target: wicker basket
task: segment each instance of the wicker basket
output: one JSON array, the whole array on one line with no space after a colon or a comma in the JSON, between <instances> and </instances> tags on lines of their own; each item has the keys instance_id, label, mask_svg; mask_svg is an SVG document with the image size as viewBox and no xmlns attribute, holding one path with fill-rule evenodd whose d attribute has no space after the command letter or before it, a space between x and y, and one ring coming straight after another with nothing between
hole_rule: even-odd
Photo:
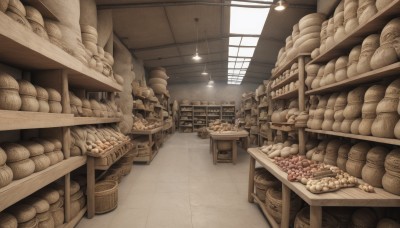
<instances>
[{"instance_id":1,"label":"wicker basket","mask_svg":"<svg viewBox=\"0 0 400 228\"><path fill-rule=\"evenodd\" d=\"M96 214L100 214L109 212L115 209L118 205L118 183L115 181L102 181L98 183L97 183L95 187L95 210Z\"/></svg>"},{"instance_id":2,"label":"wicker basket","mask_svg":"<svg viewBox=\"0 0 400 228\"><path fill-rule=\"evenodd\" d=\"M261 167L255 169L254 182L256 189L256 194L259 199L263 202L265 202L266 195L266 191L271 187L279 186L280 182L271 174L263 168Z\"/></svg>"},{"instance_id":3,"label":"wicker basket","mask_svg":"<svg viewBox=\"0 0 400 228\"><path fill-rule=\"evenodd\" d=\"M277 223L281 223L282 215L282 193L280 187L270 187L266 192L266 209L272 216L276 221ZM292 193L290 203L290 223L292 223L293 222L298 211L300 210L302 203L301 199L296 195Z\"/></svg>"},{"instance_id":4,"label":"wicker basket","mask_svg":"<svg viewBox=\"0 0 400 228\"><path fill-rule=\"evenodd\" d=\"M301 211L297 213L294 224L294 228L303 228L310 227L310 209L307 207L306 207L301 210ZM334 228L339 227L339 223L336 218L327 213L323 213L322 220L322 227L330 228Z\"/></svg>"}]
</instances>

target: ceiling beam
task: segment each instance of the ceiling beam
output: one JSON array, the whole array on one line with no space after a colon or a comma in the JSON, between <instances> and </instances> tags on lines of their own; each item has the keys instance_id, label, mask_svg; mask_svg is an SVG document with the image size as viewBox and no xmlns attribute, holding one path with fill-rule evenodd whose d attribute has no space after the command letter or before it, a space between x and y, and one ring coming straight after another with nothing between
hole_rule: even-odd
<instances>
[{"instance_id":1,"label":"ceiling beam","mask_svg":"<svg viewBox=\"0 0 400 228\"><path fill-rule=\"evenodd\" d=\"M187 42L175 43L168 44L164 45L154 46L142 48L130 48L129 50L132 52L141 52L153 50L169 48L174 47L184 46L195 45L198 43L205 43L206 39L201 39L197 42L196 40ZM228 35L224 35L219 37L209 38L207 40L209 42L215 42L223 40L227 40L231 37L259 37L259 35L239 34L230 34ZM284 41L273 38L260 38L261 40L268 41L283 43Z\"/></svg>"},{"instance_id":2,"label":"ceiling beam","mask_svg":"<svg viewBox=\"0 0 400 228\"><path fill-rule=\"evenodd\" d=\"M214 61L198 63L182 64L177 65L163 66L168 69L175 68L189 67L198 66L204 66L202 65L207 64L207 66L212 65L226 63L228 63L227 59L222 61ZM260 62L251 61L251 63L252 63L265 66L266 67L274 67L275 65L276 64Z\"/></svg>"},{"instance_id":3,"label":"ceiling beam","mask_svg":"<svg viewBox=\"0 0 400 228\"><path fill-rule=\"evenodd\" d=\"M192 54L190 55L180 55L176 56L162 57L151 59L143 59L143 61L149 61L164 60L173 58L186 57L191 57L194 55ZM217 54L228 53L228 51L220 51L216 52L211 52L208 54L209 53L205 53L199 52L199 54L200 56L215 55Z\"/></svg>"}]
</instances>

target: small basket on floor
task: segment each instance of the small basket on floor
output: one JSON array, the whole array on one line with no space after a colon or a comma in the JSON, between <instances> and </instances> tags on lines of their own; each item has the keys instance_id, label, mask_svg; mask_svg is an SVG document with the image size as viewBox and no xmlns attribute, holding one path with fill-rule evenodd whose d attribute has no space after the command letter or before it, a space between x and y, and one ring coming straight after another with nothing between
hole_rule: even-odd
<instances>
[{"instance_id":1,"label":"small basket on floor","mask_svg":"<svg viewBox=\"0 0 400 228\"><path fill-rule=\"evenodd\" d=\"M109 212L115 209L118 205L118 184L116 181L107 180L96 183L95 188L95 213L97 214L101 214Z\"/></svg>"}]
</instances>

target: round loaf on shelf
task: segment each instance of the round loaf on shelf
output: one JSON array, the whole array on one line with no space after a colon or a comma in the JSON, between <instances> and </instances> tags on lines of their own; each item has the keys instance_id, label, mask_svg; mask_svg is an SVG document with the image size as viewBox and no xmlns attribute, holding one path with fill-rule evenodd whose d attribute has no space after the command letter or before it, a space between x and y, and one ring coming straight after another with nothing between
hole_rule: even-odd
<instances>
[{"instance_id":1,"label":"round loaf on shelf","mask_svg":"<svg viewBox=\"0 0 400 228\"><path fill-rule=\"evenodd\" d=\"M348 60L347 75L349 78L353 77L357 75L357 66L361 52L361 45L357 45L359 46L355 46L350 52Z\"/></svg>"},{"instance_id":2,"label":"round loaf on shelf","mask_svg":"<svg viewBox=\"0 0 400 228\"><path fill-rule=\"evenodd\" d=\"M46 200L50 205L54 204L58 202L60 198L60 196L59 192L53 189L48 188L44 188L36 193L34 195L38 197Z\"/></svg>"},{"instance_id":3,"label":"round loaf on shelf","mask_svg":"<svg viewBox=\"0 0 400 228\"><path fill-rule=\"evenodd\" d=\"M0 166L4 165L6 163L7 159L7 155L4 150L0 147Z\"/></svg>"},{"instance_id":4,"label":"round loaf on shelf","mask_svg":"<svg viewBox=\"0 0 400 228\"><path fill-rule=\"evenodd\" d=\"M28 221L23 223L19 223L18 226L18 228L34 228L38 227L38 221L36 217Z\"/></svg>"},{"instance_id":5,"label":"round loaf on shelf","mask_svg":"<svg viewBox=\"0 0 400 228\"><path fill-rule=\"evenodd\" d=\"M18 226L18 222L16 218L12 215L8 213L2 212L0 214L0 227L5 228L17 228Z\"/></svg>"},{"instance_id":6,"label":"round loaf on shelf","mask_svg":"<svg viewBox=\"0 0 400 228\"><path fill-rule=\"evenodd\" d=\"M364 97L367 87L361 86L360 86L348 92L347 103L347 104L344 110L343 114L346 119L354 119L362 116L361 115L361 114Z\"/></svg>"},{"instance_id":7,"label":"round loaf on shelf","mask_svg":"<svg viewBox=\"0 0 400 228\"><path fill-rule=\"evenodd\" d=\"M41 155L44 153L44 147L40 144L34 141L22 141L18 143L25 147L29 152L31 157Z\"/></svg>"},{"instance_id":8,"label":"round loaf on shelf","mask_svg":"<svg viewBox=\"0 0 400 228\"><path fill-rule=\"evenodd\" d=\"M17 220L19 224L27 222L33 219L36 215L36 211L34 207L30 205L24 204L15 204L8 209L8 212L14 216Z\"/></svg>"},{"instance_id":9,"label":"round loaf on shelf","mask_svg":"<svg viewBox=\"0 0 400 228\"><path fill-rule=\"evenodd\" d=\"M26 18L31 21L33 21L39 24L43 27L44 27L44 21L42 16L40 12L35 8L27 5L26 7L25 5L26 14Z\"/></svg>"},{"instance_id":10,"label":"round loaf on shelf","mask_svg":"<svg viewBox=\"0 0 400 228\"><path fill-rule=\"evenodd\" d=\"M349 0L347 6L345 3L344 14L344 22L346 35L351 33L357 28L359 24L358 23L357 13L358 7L358 1L356 0Z\"/></svg>"},{"instance_id":11,"label":"round loaf on shelf","mask_svg":"<svg viewBox=\"0 0 400 228\"><path fill-rule=\"evenodd\" d=\"M324 21L326 16L324 14L320 13L312 13L305 16L300 19L298 24L299 30L300 31L306 28L307 27L315 25L321 25L323 21Z\"/></svg>"},{"instance_id":12,"label":"round loaf on shelf","mask_svg":"<svg viewBox=\"0 0 400 228\"><path fill-rule=\"evenodd\" d=\"M379 34L371 34L365 38L362 44L361 51L357 65L357 73L360 74L371 71L372 69L370 65L370 62L373 55L376 50L380 46L379 39Z\"/></svg>"},{"instance_id":13,"label":"round loaf on shelf","mask_svg":"<svg viewBox=\"0 0 400 228\"><path fill-rule=\"evenodd\" d=\"M359 8L357 12L357 14L358 20L360 25L364 24L370 20L377 12L377 9L375 5L375 0L371 1L364 1L363 3L359 2Z\"/></svg>"},{"instance_id":14,"label":"round loaf on shelf","mask_svg":"<svg viewBox=\"0 0 400 228\"><path fill-rule=\"evenodd\" d=\"M354 227L375 228L378 222L378 218L376 214L371 208L367 208L363 207L356 210L353 214L351 220L351 227Z\"/></svg>"},{"instance_id":15,"label":"round loaf on shelf","mask_svg":"<svg viewBox=\"0 0 400 228\"><path fill-rule=\"evenodd\" d=\"M61 94L57 91L54 89L50 88L46 88L47 91L49 96L49 101L50 113L61 113L62 111L61 98Z\"/></svg>"},{"instance_id":16,"label":"round loaf on shelf","mask_svg":"<svg viewBox=\"0 0 400 228\"><path fill-rule=\"evenodd\" d=\"M21 16L25 17L26 15L26 11L25 7L20 0L9 0L8 6L8 10L19 14Z\"/></svg>"},{"instance_id":17,"label":"round loaf on shelf","mask_svg":"<svg viewBox=\"0 0 400 228\"><path fill-rule=\"evenodd\" d=\"M58 163L59 163L59 158L58 154L54 151L50 152L43 154L48 157L50 161L50 166L52 166Z\"/></svg>"},{"instance_id":18,"label":"round loaf on shelf","mask_svg":"<svg viewBox=\"0 0 400 228\"><path fill-rule=\"evenodd\" d=\"M169 78L166 73L166 70L164 68L160 67L158 68L156 68L150 71L150 78L158 78L166 80L170 79Z\"/></svg>"},{"instance_id":19,"label":"round loaf on shelf","mask_svg":"<svg viewBox=\"0 0 400 228\"><path fill-rule=\"evenodd\" d=\"M35 87L29 82L25 80L19 80L19 92L21 99L22 103L21 107L21 111L28 111L37 112L39 109L39 103L36 97L37 97L37 92Z\"/></svg>"},{"instance_id":20,"label":"round loaf on shelf","mask_svg":"<svg viewBox=\"0 0 400 228\"><path fill-rule=\"evenodd\" d=\"M48 153L54 151L55 147L55 145L51 142L45 139L39 138L34 138L33 140L38 143L42 145L44 148L44 153Z\"/></svg>"},{"instance_id":21,"label":"round loaf on shelf","mask_svg":"<svg viewBox=\"0 0 400 228\"><path fill-rule=\"evenodd\" d=\"M22 103L19 93L19 85L17 81L10 75L4 72L0 72L0 109L7 110L13 110L15 111L20 110Z\"/></svg>"},{"instance_id":22,"label":"round loaf on shelf","mask_svg":"<svg viewBox=\"0 0 400 228\"><path fill-rule=\"evenodd\" d=\"M49 203L45 200L37 197L33 197L31 196L23 200L23 203L27 205L31 205L36 210L36 214L44 213L49 211L50 207Z\"/></svg>"},{"instance_id":23,"label":"round loaf on shelf","mask_svg":"<svg viewBox=\"0 0 400 228\"><path fill-rule=\"evenodd\" d=\"M37 93L37 97L39 104L39 110L37 111L47 113L50 111L49 101L48 103L49 96L47 90L43 88L35 85L35 86Z\"/></svg>"},{"instance_id":24,"label":"round loaf on shelf","mask_svg":"<svg viewBox=\"0 0 400 228\"><path fill-rule=\"evenodd\" d=\"M5 1L0 1L0 11L4 13L7 9L9 4L9 0L3 0Z\"/></svg>"},{"instance_id":25,"label":"round loaf on shelf","mask_svg":"<svg viewBox=\"0 0 400 228\"><path fill-rule=\"evenodd\" d=\"M34 173L35 169L35 163L30 159L25 159L20 161L7 163L7 166L9 166L13 173L13 180L18 180L26 177Z\"/></svg>"},{"instance_id":26,"label":"round loaf on shelf","mask_svg":"<svg viewBox=\"0 0 400 228\"><path fill-rule=\"evenodd\" d=\"M376 0L376 4L375 5L378 11L380 11L386 7L391 3L392 3L392 0Z\"/></svg>"},{"instance_id":27,"label":"round loaf on shelf","mask_svg":"<svg viewBox=\"0 0 400 228\"><path fill-rule=\"evenodd\" d=\"M367 183L373 186L373 187L377 187L381 188L382 186L382 179L385 172L384 164L386 155L390 152L384 147L378 146L377 146L370 149L367 154L367 162L365 166L363 167L362 172L362 179Z\"/></svg>"},{"instance_id":28,"label":"round loaf on shelf","mask_svg":"<svg viewBox=\"0 0 400 228\"><path fill-rule=\"evenodd\" d=\"M39 156L34 156L30 158L34 163L35 164L35 168L34 172L38 172L43 170L49 167L51 163L51 162L48 156L44 155L37 155Z\"/></svg>"},{"instance_id":29,"label":"round loaf on shelf","mask_svg":"<svg viewBox=\"0 0 400 228\"><path fill-rule=\"evenodd\" d=\"M1 146L4 150L7 156L7 163L12 162L16 162L24 160L30 157L30 152L23 146L19 144L15 143L3 143Z\"/></svg>"},{"instance_id":30,"label":"round loaf on shelf","mask_svg":"<svg viewBox=\"0 0 400 228\"><path fill-rule=\"evenodd\" d=\"M385 87L381 85L373 85L366 91L364 99L364 103L362 107L362 118L361 122L359 126L359 133L362 135L371 135L371 129L374 119L375 121L376 115L376 108L378 104L378 102L382 99L383 99L385 92Z\"/></svg>"},{"instance_id":31,"label":"round loaf on shelf","mask_svg":"<svg viewBox=\"0 0 400 228\"><path fill-rule=\"evenodd\" d=\"M336 163L337 167L344 171L346 171L346 165L348 158L348 154L351 148L351 145L349 144L341 144L338 150L338 155Z\"/></svg>"},{"instance_id":32,"label":"round loaf on shelf","mask_svg":"<svg viewBox=\"0 0 400 228\"><path fill-rule=\"evenodd\" d=\"M378 223L376 227L379 228L400 228L400 223L392 219L386 218L382 218L384 219L381 219Z\"/></svg>"},{"instance_id":33,"label":"round loaf on shelf","mask_svg":"<svg viewBox=\"0 0 400 228\"><path fill-rule=\"evenodd\" d=\"M0 165L0 188L6 186L12 182L13 178L13 173L11 169L6 165L2 165L1 167Z\"/></svg>"},{"instance_id":34,"label":"round loaf on shelf","mask_svg":"<svg viewBox=\"0 0 400 228\"><path fill-rule=\"evenodd\" d=\"M62 143L59 139L53 138L46 138L47 141L51 142L54 146L54 150L61 150L62 148Z\"/></svg>"},{"instance_id":35,"label":"round loaf on shelf","mask_svg":"<svg viewBox=\"0 0 400 228\"><path fill-rule=\"evenodd\" d=\"M371 148L369 144L365 142L360 142L362 143L358 143L351 147L351 148L348 155L348 160L346 163L346 172L355 177L360 178L362 177L362 169L366 162L366 158L367 154L370 149Z\"/></svg>"}]
</instances>

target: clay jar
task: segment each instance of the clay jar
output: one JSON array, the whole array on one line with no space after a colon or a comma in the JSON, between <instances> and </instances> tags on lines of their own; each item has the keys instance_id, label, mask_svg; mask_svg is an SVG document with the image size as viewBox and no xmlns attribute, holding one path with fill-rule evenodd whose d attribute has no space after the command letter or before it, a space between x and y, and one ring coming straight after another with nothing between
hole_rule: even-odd
<instances>
[{"instance_id":1,"label":"clay jar","mask_svg":"<svg viewBox=\"0 0 400 228\"><path fill-rule=\"evenodd\" d=\"M347 104L343 112L344 120L341 125L341 131L345 133L347 133L351 132L351 123L356 119L360 117L361 117L361 113L363 102L365 92L367 88L361 86L356 88L349 92L347 99Z\"/></svg>"},{"instance_id":2,"label":"clay jar","mask_svg":"<svg viewBox=\"0 0 400 228\"><path fill-rule=\"evenodd\" d=\"M305 69L307 74L307 76L305 82L306 85L308 89L311 89L311 85L313 81L317 75L317 74L319 70L320 66L316 64L309 64L311 65L306 65Z\"/></svg>"},{"instance_id":3,"label":"clay jar","mask_svg":"<svg viewBox=\"0 0 400 228\"><path fill-rule=\"evenodd\" d=\"M371 130L372 135L377 137L392 138L394 137L394 130L395 126L399 119L399 116L397 112L397 108L399 103L400 83L400 79L397 79L390 84L387 88L385 92L385 96L378 104L376 111L377 115L372 125Z\"/></svg>"},{"instance_id":4,"label":"clay jar","mask_svg":"<svg viewBox=\"0 0 400 228\"><path fill-rule=\"evenodd\" d=\"M395 18L390 21L383 29L380 36L380 46L375 52L371 59L370 65L372 69L378 69L385 66L395 63L400 59L400 48L398 44L399 43L400 25L400 18Z\"/></svg>"},{"instance_id":5,"label":"clay jar","mask_svg":"<svg viewBox=\"0 0 400 228\"><path fill-rule=\"evenodd\" d=\"M21 111L28 111L35 112L39 111L39 103L37 99L37 92L35 87L29 82L25 80L20 80L18 81L19 85L19 92L21 99L22 103L21 107Z\"/></svg>"},{"instance_id":6,"label":"clay jar","mask_svg":"<svg viewBox=\"0 0 400 228\"><path fill-rule=\"evenodd\" d=\"M312 80L311 87L313 89L315 89L320 87L320 82L323 76L324 72L325 66L321 66L318 71L317 75L313 81Z\"/></svg>"},{"instance_id":7,"label":"clay jar","mask_svg":"<svg viewBox=\"0 0 400 228\"><path fill-rule=\"evenodd\" d=\"M360 135L371 135L371 128L372 124L376 117L376 108L379 102L383 99L385 92L385 87L381 85L374 85L370 87L369 87L365 94L364 99L364 103L362 107L362 119L358 130Z\"/></svg>"},{"instance_id":8,"label":"clay jar","mask_svg":"<svg viewBox=\"0 0 400 228\"><path fill-rule=\"evenodd\" d=\"M359 1L359 7L357 11L357 15L359 24L361 25L366 23L372 17L377 13L377 9L375 5L375 0L365 0L363 1Z\"/></svg>"},{"instance_id":9,"label":"clay jar","mask_svg":"<svg viewBox=\"0 0 400 228\"><path fill-rule=\"evenodd\" d=\"M360 142L362 143L358 143L351 147L350 151L348 155L348 160L346 163L346 172L355 177L360 178L362 177L362 169L366 162L366 160L367 154L370 149L371 148L369 144L365 142Z\"/></svg>"},{"instance_id":10,"label":"clay jar","mask_svg":"<svg viewBox=\"0 0 400 228\"><path fill-rule=\"evenodd\" d=\"M357 45L359 46L355 46L351 51L349 55L347 69L347 75L349 78L353 77L357 75L357 67L359 59L361 52L361 45Z\"/></svg>"},{"instance_id":11,"label":"clay jar","mask_svg":"<svg viewBox=\"0 0 400 228\"><path fill-rule=\"evenodd\" d=\"M370 149L367 154L367 161L362 170L362 179L367 183L373 186L373 187L377 187L381 188L382 186L382 179L385 172L384 164L386 156L389 152L385 147L377 146Z\"/></svg>"},{"instance_id":12,"label":"clay jar","mask_svg":"<svg viewBox=\"0 0 400 228\"><path fill-rule=\"evenodd\" d=\"M37 86L35 86L37 93L37 97L39 104L39 110L37 111L47 113L51 110L50 109L48 101L49 97L48 93L44 88Z\"/></svg>"},{"instance_id":13,"label":"clay jar","mask_svg":"<svg viewBox=\"0 0 400 228\"><path fill-rule=\"evenodd\" d=\"M396 150L393 150L386 156L384 165L385 167L386 172L383 177L382 182L383 188L387 191L394 194L399 195L400 195L400 150L398 149L394 149Z\"/></svg>"},{"instance_id":14,"label":"clay jar","mask_svg":"<svg viewBox=\"0 0 400 228\"><path fill-rule=\"evenodd\" d=\"M336 164L338 156L338 151L342 143L341 141L337 140L332 140L327 144L325 156L323 161L325 164L332 165L336 166Z\"/></svg>"},{"instance_id":15,"label":"clay jar","mask_svg":"<svg viewBox=\"0 0 400 228\"><path fill-rule=\"evenodd\" d=\"M343 111L347 104L347 96L348 96L347 92L341 92L337 98L335 102L334 109L334 122L332 126L332 130L338 132L342 131L341 130L341 126L343 119L344 121Z\"/></svg>"},{"instance_id":16,"label":"clay jar","mask_svg":"<svg viewBox=\"0 0 400 228\"><path fill-rule=\"evenodd\" d=\"M319 99L319 102L317 108L314 113L314 117L311 124L311 129L319 130L321 129L325 111L326 110L326 106L329 98L329 95L325 95Z\"/></svg>"},{"instance_id":17,"label":"clay jar","mask_svg":"<svg viewBox=\"0 0 400 228\"><path fill-rule=\"evenodd\" d=\"M324 114L324 118L321 127L321 129L327 131L331 131L334 120L334 107L336 100L339 95L338 93L334 93L329 97Z\"/></svg>"},{"instance_id":18,"label":"clay jar","mask_svg":"<svg viewBox=\"0 0 400 228\"><path fill-rule=\"evenodd\" d=\"M338 82L347 79L347 72L348 56L342 56L338 58L335 63L335 74L334 72L335 81Z\"/></svg>"},{"instance_id":19,"label":"clay jar","mask_svg":"<svg viewBox=\"0 0 400 228\"><path fill-rule=\"evenodd\" d=\"M349 144L343 144L339 147L338 151L338 155L336 163L337 167L344 171L346 171L346 165L348 158L348 154L351 148L351 145Z\"/></svg>"},{"instance_id":20,"label":"clay jar","mask_svg":"<svg viewBox=\"0 0 400 228\"><path fill-rule=\"evenodd\" d=\"M360 74L367 72L372 70L370 63L372 57L374 53L379 47L379 34L373 34L368 36L364 39L364 40L361 47L361 51L357 65L357 73Z\"/></svg>"},{"instance_id":21,"label":"clay jar","mask_svg":"<svg viewBox=\"0 0 400 228\"><path fill-rule=\"evenodd\" d=\"M20 110L22 104L21 99L19 93L19 85L17 81L10 75L4 72L0 72L0 109L5 110L11 110L16 111Z\"/></svg>"},{"instance_id":22,"label":"clay jar","mask_svg":"<svg viewBox=\"0 0 400 228\"><path fill-rule=\"evenodd\" d=\"M344 7L344 22L345 30L346 34L349 34L353 32L358 26L357 10L358 8L358 0L345 0Z\"/></svg>"},{"instance_id":23,"label":"clay jar","mask_svg":"<svg viewBox=\"0 0 400 228\"><path fill-rule=\"evenodd\" d=\"M324 69L324 73L322 78L320 81L320 87L322 87L336 82L334 75L335 65L336 59L332 59L334 60L329 61L326 65Z\"/></svg>"}]
</instances>

